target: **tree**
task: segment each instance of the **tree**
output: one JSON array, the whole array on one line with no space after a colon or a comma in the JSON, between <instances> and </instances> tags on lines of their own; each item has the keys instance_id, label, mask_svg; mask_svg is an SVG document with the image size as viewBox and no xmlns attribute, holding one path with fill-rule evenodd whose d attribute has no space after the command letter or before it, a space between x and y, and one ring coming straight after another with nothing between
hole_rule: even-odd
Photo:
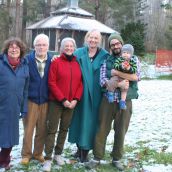
<instances>
[{"instance_id":1,"label":"tree","mask_svg":"<svg viewBox=\"0 0 172 172\"><path fill-rule=\"evenodd\" d=\"M15 12L16 10L15 15L15 36L19 37L20 33L20 27L21 29L20 24L20 10L21 0L16 0L16 8Z\"/></svg>"},{"instance_id":2,"label":"tree","mask_svg":"<svg viewBox=\"0 0 172 172\"><path fill-rule=\"evenodd\" d=\"M164 8L166 9L167 17L167 23L169 23L166 31L165 32L165 36L166 40L165 44L166 42L166 48L168 49L172 49L172 23L171 25L172 21L172 5L168 3L169 4L163 4L166 6Z\"/></svg>"},{"instance_id":3,"label":"tree","mask_svg":"<svg viewBox=\"0 0 172 172\"><path fill-rule=\"evenodd\" d=\"M25 28L26 28L28 23L33 23L38 21L44 18L49 16L51 14L47 14L50 13L51 4L51 0L48 0L46 3L45 0L36 0L38 1L32 0L23 0L23 12L22 25L23 31L22 38L25 39L26 37L26 33Z\"/></svg>"},{"instance_id":4,"label":"tree","mask_svg":"<svg viewBox=\"0 0 172 172\"><path fill-rule=\"evenodd\" d=\"M134 7L134 0L129 0L131 1L125 0L85 0L83 1L79 1L79 6L84 9L94 14L95 14L95 18L103 23L108 25L116 30L120 31L127 23L133 21L134 19L134 15L133 11Z\"/></svg>"},{"instance_id":5,"label":"tree","mask_svg":"<svg viewBox=\"0 0 172 172\"><path fill-rule=\"evenodd\" d=\"M114 23L117 27L118 32L119 31L124 28L126 24L134 21L134 2L135 4L134 0L114 0L116 1L111 1L110 6L113 13L112 18L114 19Z\"/></svg>"},{"instance_id":6,"label":"tree","mask_svg":"<svg viewBox=\"0 0 172 172\"><path fill-rule=\"evenodd\" d=\"M45 5L45 15L44 16L45 18L50 16L51 8L51 0L47 0L47 3Z\"/></svg>"},{"instance_id":7,"label":"tree","mask_svg":"<svg viewBox=\"0 0 172 172\"><path fill-rule=\"evenodd\" d=\"M4 41L5 40L9 37L9 31L12 26L12 17L10 17L9 10L10 7L8 6L10 6L9 2L9 0L7 4L2 4L2 6L0 6L0 31L1 29L0 36L0 40L1 38L0 44L0 48L1 48Z\"/></svg>"},{"instance_id":8,"label":"tree","mask_svg":"<svg viewBox=\"0 0 172 172\"><path fill-rule=\"evenodd\" d=\"M135 54L138 55L142 56L145 52L144 41L144 25L139 22L137 23L128 23L125 27L125 28L121 30L121 35L123 38L125 43L129 43L133 45L135 50Z\"/></svg>"},{"instance_id":9,"label":"tree","mask_svg":"<svg viewBox=\"0 0 172 172\"><path fill-rule=\"evenodd\" d=\"M165 32L165 36L167 41L166 42L166 48L168 49L172 49L172 25L170 25L168 30Z\"/></svg>"}]
</instances>

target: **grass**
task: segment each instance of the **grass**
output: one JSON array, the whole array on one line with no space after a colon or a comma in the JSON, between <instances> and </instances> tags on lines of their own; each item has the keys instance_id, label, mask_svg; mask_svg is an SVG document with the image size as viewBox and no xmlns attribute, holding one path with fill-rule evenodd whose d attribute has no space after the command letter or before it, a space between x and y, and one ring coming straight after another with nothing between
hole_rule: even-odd
<instances>
[{"instance_id":1,"label":"grass","mask_svg":"<svg viewBox=\"0 0 172 172\"><path fill-rule=\"evenodd\" d=\"M163 149L159 152L158 152L145 146L147 142L139 142L138 141L137 146L125 146L125 153L124 157L122 161L125 166L125 172L139 172L143 171L143 165L150 165L154 166L156 164L162 164L166 165L168 164L172 164L172 155L171 153L167 153L165 152L166 148L161 148ZM104 158L107 162L107 164L103 164L99 165L96 169L91 170L87 170L84 166L83 164L74 163L72 164L67 164L62 167L57 166L55 163L53 163L51 172L102 172L119 172L112 166L111 161L110 152L106 151L105 154ZM42 166L36 160L32 160L28 166L23 166L19 164L18 165L14 165L11 170L7 171L10 172L31 172L29 171L36 172L41 172ZM70 158L69 153L72 151L69 149L65 149L64 153L67 158ZM92 153L89 154L90 158L92 158Z\"/></svg>"},{"instance_id":2,"label":"grass","mask_svg":"<svg viewBox=\"0 0 172 172\"><path fill-rule=\"evenodd\" d=\"M142 80L172 80L172 74L168 74L170 75L163 75L159 76L156 78L142 77Z\"/></svg>"},{"instance_id":3,"label":"grass","mask_svg":"<svg viewBox=\"0 0 172 172\"><path fill-rule=\"evenodd\" d=\"M137 169L142 169L143 164L149 165L160 164L169 165L167 164L172 164L172 154L170 153L165 152L166 148L165 147L159 152L156 151L147 147L148 146L143 146L147 143L145 142L138 142L137 145L139 147L135 147L127 146L125 147L126 157L124 158L128 159L128 161L127 163L129 168L130 164L134 164L134 167Z\"/></svg>"},{"instance_id":4,"label":"grass","mask_svg":"<svg viewBox=\"0 0 172 172\"><path fill-rule=\"evenodd\" d=\"M172 74L168 75L163 75L158 77L157 79L162 80L172 80Z\"/></svg>"},{"instance_id":5,"label":"grass","mask_svg":"<svg viewBox=\"0 0 172 172\"><path fill-rule=\"evenodd\" d=\"M142 57L140 57L140 60L146 62L148 65L155 64L156 55L153 53L147 53Z\"/></svg>"}]
</instances>

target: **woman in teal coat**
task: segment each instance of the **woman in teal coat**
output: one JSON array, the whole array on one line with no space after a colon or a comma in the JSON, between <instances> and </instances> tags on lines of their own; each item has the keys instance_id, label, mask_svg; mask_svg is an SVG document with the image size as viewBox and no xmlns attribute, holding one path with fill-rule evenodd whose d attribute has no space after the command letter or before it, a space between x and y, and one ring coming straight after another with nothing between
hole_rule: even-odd
<instances>
[{"instance_id":1,"label":"woman in teal coat","mask_svg":"<svg viewBox=\"0 0 172 172\"><path fill-rule=\"evenodd\" d=\"M69 139L68 137L69 142L77 144L78 150L74 157L78 158L82 162L88 161L87 160L88 151L93 148L94 140L98 125L98 116L100 101L102 97L101 88L99 83L100 75L100 67L101 65L108 55L108 52L100 47L101 41L101 33L97 30L92 30L87 33L85 37L85 46L76 50L75 55L80 65L82 71L84 90L81 100L76 107L74 111L73 117L69 131Z\"/></svg>"},{"instance_id":2,"label":"woman in teal coat","mask_svg":"<svg viewBox=\"0 0 172 172\"><path fill-rule=\"evenodd\" d=\"M23 58L26 48L22 41L17 38L9 38L4 44L2 52L3 54L0 55L0 149L1 147L0 156L0 168L4 168L8 169L10 161L10 154L13 146L19 144L19 118L20 114L23 116L27 114L27 97L28 93L29 75L29 70L27 60Z\"/></svg>"}]
</instances>

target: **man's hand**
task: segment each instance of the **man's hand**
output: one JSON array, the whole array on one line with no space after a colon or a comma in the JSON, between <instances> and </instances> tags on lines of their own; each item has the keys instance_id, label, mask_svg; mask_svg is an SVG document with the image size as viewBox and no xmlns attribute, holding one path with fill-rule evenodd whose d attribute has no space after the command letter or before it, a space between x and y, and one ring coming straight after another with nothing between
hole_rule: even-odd
<instances>
[{"instance_id":1,"label":"man's hand","mask_svg":"<svg viewBox=\"0 0 172 172\"><path fill-rule=\"evenodd\" d=\"M118 71L114 69L112 69L111 72L111 76L116 76L114 75L118 76Z\"/></svg>"},{"instance_id":2,"label":"man's hand","mask_svg":"<svg viewBox=\"0 0 172 172\"><path fill-rule=\"evenodd\" d=\"M138 81L138 77L137 74L130 74L118 71L114 69L112 69L111 72L111 76L115 76L115 75L128 80L131 81Z\"/></svg>"},{"instance_id":3,"label":"man's hand","mask_svg":"<svg viewBox=\"0 0 172 172\"><path fill-rule=\"evenodd\" d=\"M129 87L129 81L125 79L126 80L122 80L122 81L118 83L118 87L124 90L127 90Z\"/></svg>"},{"instance_id":4,"label":"man's hand","mask_svg":"<svg viewBox=\"0 0 172 172\"><path fill-rule=\"evenodd\" d=\"M106 84L106 89L109 91L113 92L117 87L118 77L116 76L114 76L110 78L111 79L107 81Z\"/></svg>"},{"instance_id":5,"label":"man's hand","mask_svg":"<svg viewBox=\"0 0 172 172\"><path fill-rule=\"evenodd\" d=\"M59 57L61 56L57 55L53 55L52 59L51 57L51 62L55 60Z\"/></svg>"}]
</instances>

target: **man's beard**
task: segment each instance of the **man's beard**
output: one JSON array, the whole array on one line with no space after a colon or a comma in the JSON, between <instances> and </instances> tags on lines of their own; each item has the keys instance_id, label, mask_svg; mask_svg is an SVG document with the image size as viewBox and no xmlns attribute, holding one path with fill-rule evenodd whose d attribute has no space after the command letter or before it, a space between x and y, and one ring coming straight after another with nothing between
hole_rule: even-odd
<instances>
[{"instance_id":1,"label":"man's beard","mask_svg":"<svg viewBox=\"0 0 172 172\"><path fill-rule=\"evenodd\" d=\"M122 49L119 48L111 50L113 55L116 56L120 56L121 52L121 50Z\"/></svg>"}]
</instances>

